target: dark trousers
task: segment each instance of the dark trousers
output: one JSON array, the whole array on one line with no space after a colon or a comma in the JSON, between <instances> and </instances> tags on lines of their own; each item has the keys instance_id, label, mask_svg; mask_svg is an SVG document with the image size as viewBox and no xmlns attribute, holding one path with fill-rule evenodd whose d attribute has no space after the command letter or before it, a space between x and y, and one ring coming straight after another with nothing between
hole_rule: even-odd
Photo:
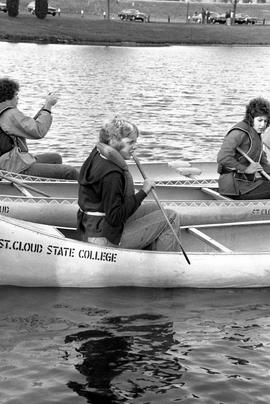
<instances>
[{"instance_id":1,"label":"dark trousers","mask_svg":"<svg viewBox=\"0 0 270 404\"><path fill-rule=\"evenodd\" d=\"M232 198L232 199L243 200L249 200L266 199L270 199L270 181L266 180L264 180L263 183L256 188L244 194L233 197Z\"/></svg>"}]
</instances>

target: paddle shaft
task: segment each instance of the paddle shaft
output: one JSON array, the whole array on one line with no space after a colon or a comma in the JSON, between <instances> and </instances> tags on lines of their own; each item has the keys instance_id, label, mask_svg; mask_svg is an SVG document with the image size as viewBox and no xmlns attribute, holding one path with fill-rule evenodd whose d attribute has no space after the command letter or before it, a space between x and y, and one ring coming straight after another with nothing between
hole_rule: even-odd
<instances>
[{"instance_id":1,"label":"paddle shaft","mask_svg":"<svg viewBox=\"0 0 270 404\"><path fill-rule=\"evenodd\" d=\"M251 163L255 163L254 162L240 147L237 147L236 150ZM262 173L260 174L263 175L269 182L270 180L270 175L269 175L263 170L262 170L258 172Z\"/></svg>"},{"instance_id":2,"label":"paddle shaft","mask_svg":"<svg viewBox=\"0 0 270 404\"><path fill-rule=\"evenodd\" d=\"M33 118L35 121L37 119L44 107L43 105L38 112L37 112Z\"/></svg>"},{"instance_id":3,"label":"paddle shaft","mask_svg":"<svg viewBox=\"0 0 270 404\"><path fill-rule=\"evenodd\" d=\"M177 241L180 248L188 264L190 264L190 261L186 253L181 244L181 242L171 223L168 218L166 213L161 203L160 202L155 190L153 189L151 189L151 191L156 202L164 217L174 236ZM138 159L135 155L136 154L133 154L133 158L143 178L146 179L146 176Z\"/></svg>"},{"instance_id":4,"label":"paddle shaft","mask_svg":"<svg viewBox=\"0 0 270 404\"><path fill-rule=\"evenodd\" d=\"M24 188L32 191L39 194L44 196L47 197L51 197L51 196L42 191L39 190L29 185L25 184L21 181L11 178L0 173L0 178L4 179L10 182L20 186Z\"/></svg>"}]
</instances>

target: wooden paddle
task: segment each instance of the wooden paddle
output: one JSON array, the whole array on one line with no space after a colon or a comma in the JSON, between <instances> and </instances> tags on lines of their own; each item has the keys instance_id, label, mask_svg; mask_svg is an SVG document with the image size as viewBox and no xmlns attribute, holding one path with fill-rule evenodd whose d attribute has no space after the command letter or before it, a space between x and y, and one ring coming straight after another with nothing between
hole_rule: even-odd
<instances>
[{"instance_id":1,"label":"wooden paddle","mask_svg":"<svg viewBox=\"0 0 270 404\"><path fill-rule=\"evenodd\" d=\"M12 178L9 177L5 175L0 172L0 178L4 179L14 184L19 186L20 187L27 189L38 194L42 195L46 197L51 197L51 196L44 192L31 186L26 184L19 180Z\"/></svg>"},{"instance_id":2,"label":"wooden paddle","mask_svg":"<svg viewBox=\"0 0 270 404\"><path fill-rule=\"evenodd\" d=\"M255 163L254 162L240 147L237 147L236 150L251 163ZM258 172L263 176L269 181L270 181L270 175L268 175L263 169Z\"/></svg>"},{"instance_id":3,"label":"wooden paddle","mask_svg":"<svg viewBox=\"0 0 270 404\"><path fill-rule=\"evenodd\" d=\"M188 264L190 264L190 261L188 257L181 244L181 242L171 223L168 218L166 213L163 207L160 202L155 190L153 189L151 189L151 191L156 202L163 215L175 238ZM143 178L146 179L146 176L138 159L135 154L133 154L133 158Z\"/></svg>"}]
</instances>

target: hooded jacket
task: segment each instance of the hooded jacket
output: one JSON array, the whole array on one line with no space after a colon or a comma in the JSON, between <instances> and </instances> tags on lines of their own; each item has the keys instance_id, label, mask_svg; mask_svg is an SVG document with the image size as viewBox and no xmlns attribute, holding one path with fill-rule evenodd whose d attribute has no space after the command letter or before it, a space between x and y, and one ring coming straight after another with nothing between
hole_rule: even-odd
<instances>
[{"instance_id":1,"label":"hooded jacket","mask_svg":"<svg viewBox=\"0 0 270 404\"><path fill-rule=\"evenodd\" d=\"M78 229L83 232L87 232L87 237L106 237L112 244L119 244L125 223L130 216L138 209L147 194L142 189L135 194L134 187L128 183L128 178L124 169L115 163L108 159L103 157L95 147L81 168L79 179L79 193L78 202L80 209L78 213ZM94 211L94 215L90 214Z\"/></svg>"}]
</instances>

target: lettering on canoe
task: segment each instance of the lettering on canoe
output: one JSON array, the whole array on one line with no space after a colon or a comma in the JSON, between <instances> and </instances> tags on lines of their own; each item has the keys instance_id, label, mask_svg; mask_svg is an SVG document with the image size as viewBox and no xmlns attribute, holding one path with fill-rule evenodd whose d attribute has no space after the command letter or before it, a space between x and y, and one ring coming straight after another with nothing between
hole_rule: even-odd
<instances>
[{"instance_id":1,"label":"lettering on canoe","mask_svg":"<svg viewBox=\"0 0 270 404\"><path fill-rule=\"evenodd\" d=\"M117 258L117 253L104 250L105 251L100 251L88 249L77 249L70 247L65 247L57 245L49 245L43 246L41 243L25 242L17 240L0 239L0 249L5 249L25 252L28 253L32 253L49 255L66 257L83 259L84 260L91 260L100 261L111 262L115 263Z\"/></svg>"},{"instance_id":2,"label":"lettering on canoe","mask_svg":"<svg viewBox=\"0 0 270 404\"><path fill-rule=\"evenodd\" d=\"M82 258L92 260L105 261L112 262L116 262L117 254L118 253L113 253L105 251L96 251L80 249L78 254L79 258Z\"/></svg>"},{"instance_id":3,"label":"lettering on canoe","mask_svg":"<svg viewBox=\"0 0 270 404\"><path fill-rule=\"evenodd\" d=\"M0 205L0 214L8 214L10 211L10 207L6 205Z\"/></svg>"},{"instance_id":4,"label":"lettering on canoe","mask_svg":"<svg viewBox=\"0 0 270 404\"><path fill-rule=\"evenodd\" d=\"M42 245L37 243L33 243L18 241L13 241L4 239L0 239L0 248L15 250L33 253L40 253L43 251L43 247Z\"/></svg>"},{"instance_id":5,"label":"lettering on canoe","mask_svg":"<svg viewBox=\"0 0 270 404\"><path fill-rule=\"evenodd\" d=\"M262 209L256 208L252 210L252 215L256 215L265 216L263 215L267 216L270 215L270 209L264 208Z\"/></svg>"}]
</instances>

